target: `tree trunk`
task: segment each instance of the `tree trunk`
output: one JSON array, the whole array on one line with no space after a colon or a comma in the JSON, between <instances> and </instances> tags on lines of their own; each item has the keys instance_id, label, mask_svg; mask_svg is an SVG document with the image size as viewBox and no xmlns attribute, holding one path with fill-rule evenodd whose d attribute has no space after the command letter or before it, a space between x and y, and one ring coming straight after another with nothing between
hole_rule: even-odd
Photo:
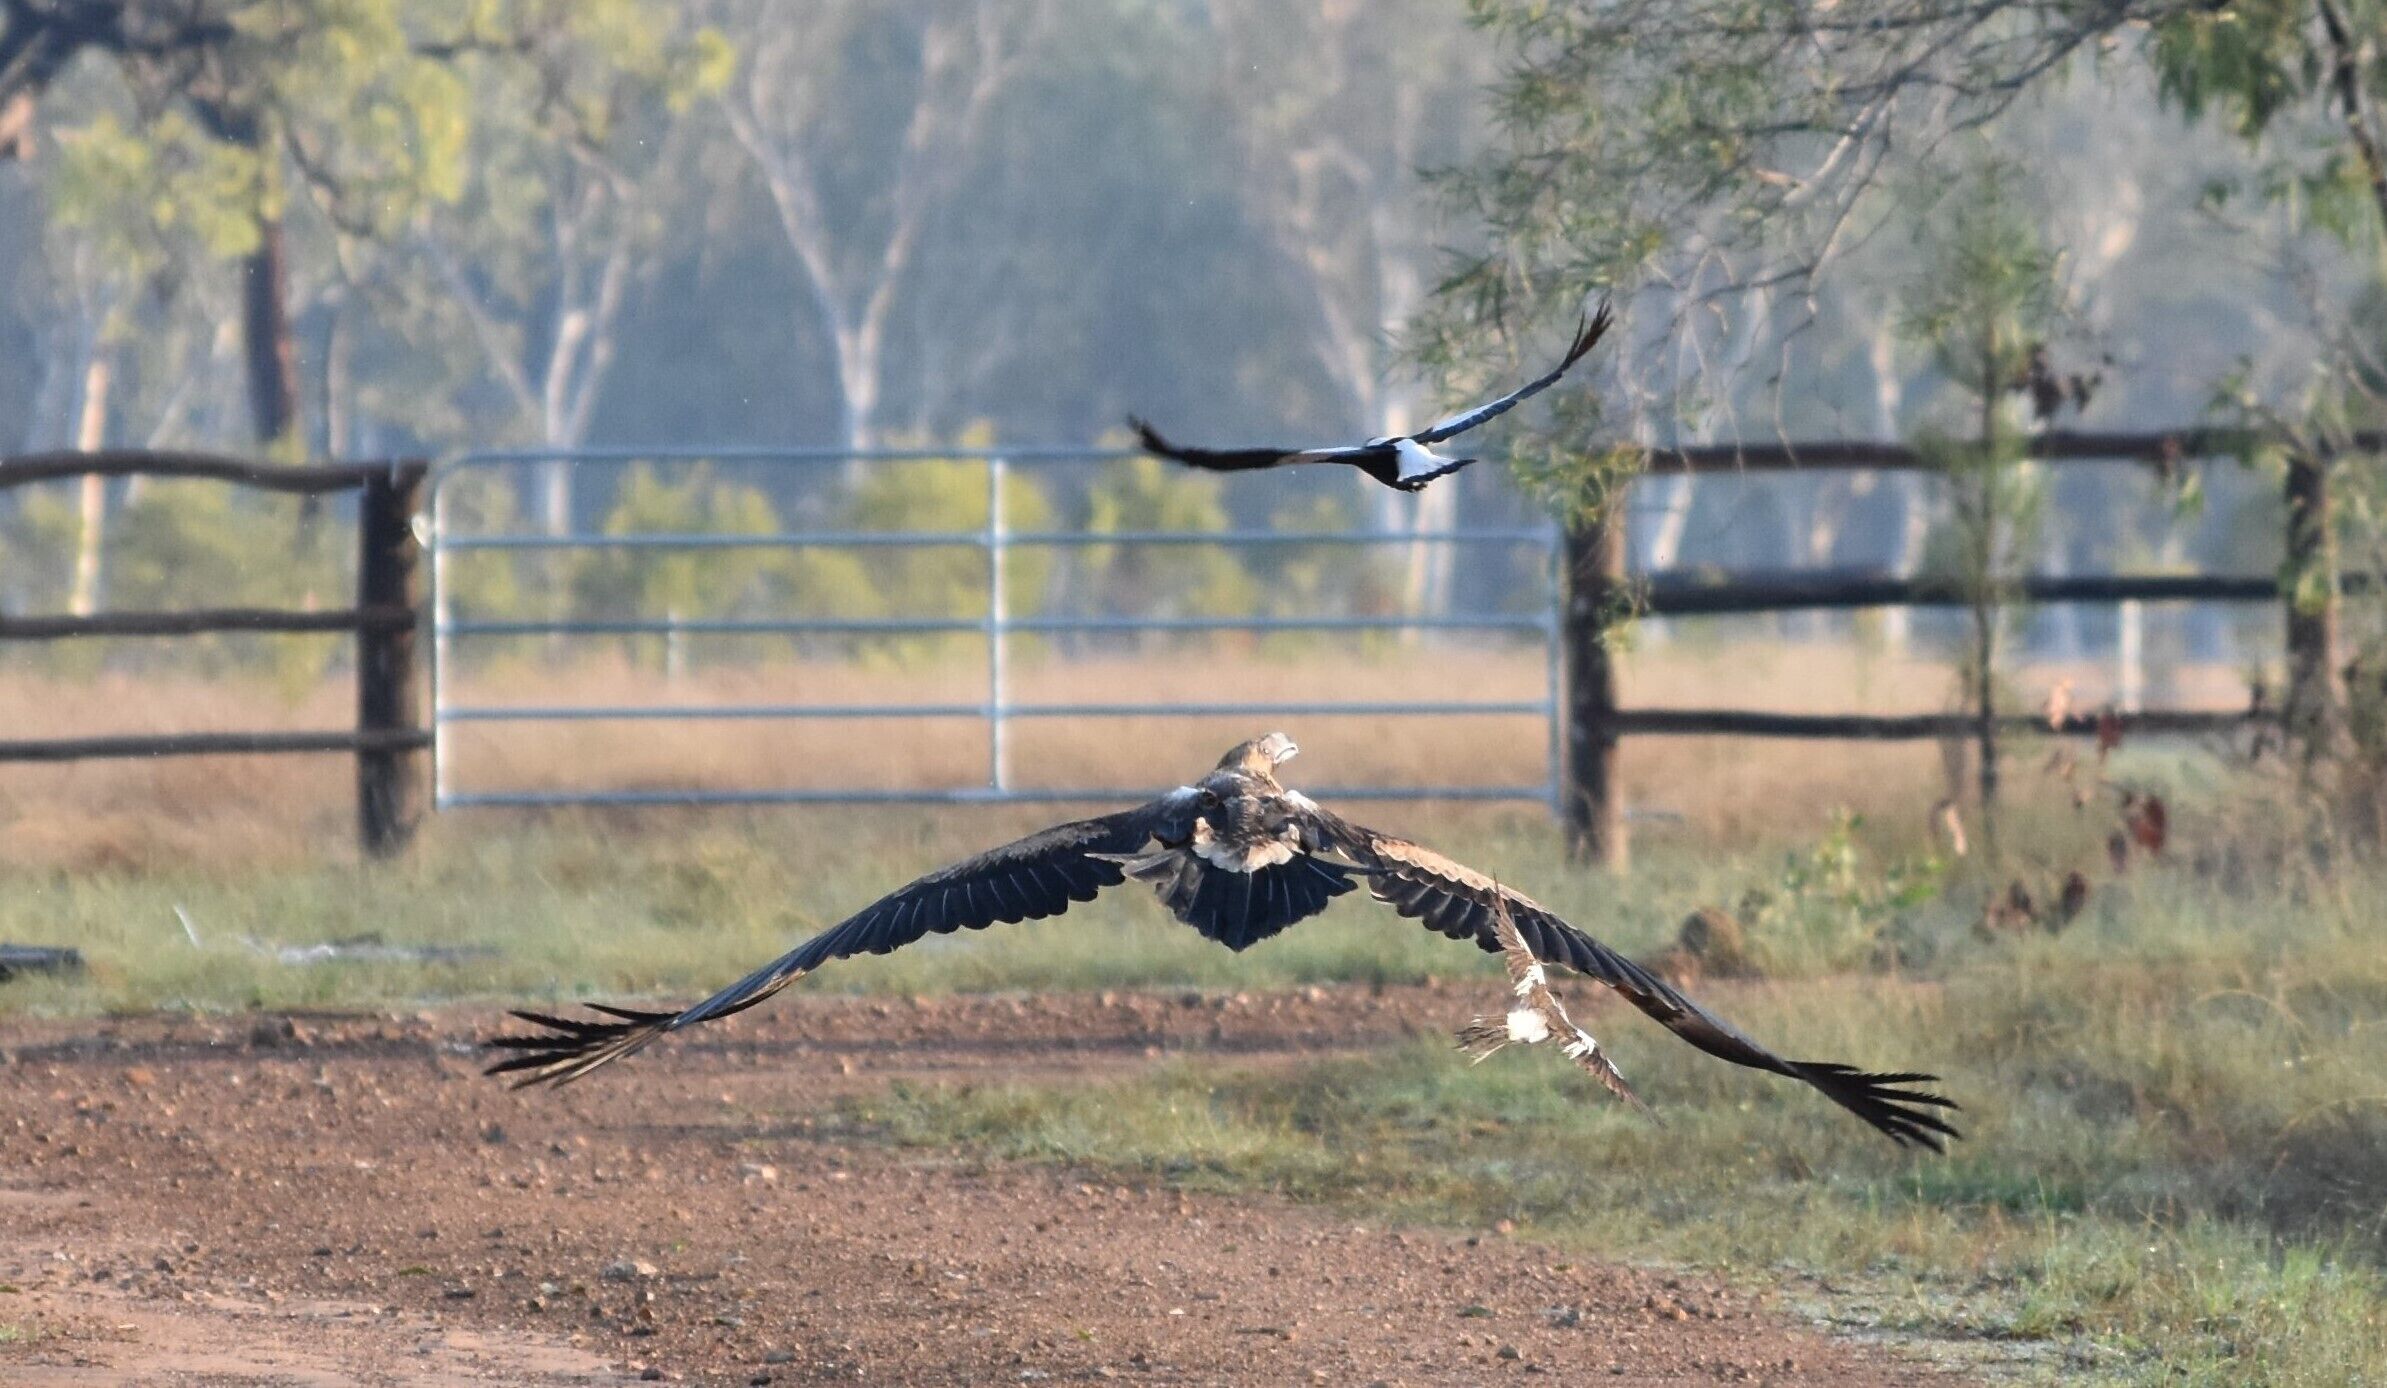
<instances>
[{"instance_id":1,"label":"tree trunk","mask_svg":"<svg viewBox=\"0 0 2387 1388\"><path fill-rule=\"evenodd\" d=\"M1406 548L1404 587L1405 611L1412 616L1440 616L1448 611L1455 546L1445 542L1428 542L1414 536L1458 528L1460 477L1446 477L1415 497L1408 528L1412 538ZM1411 629L1404 644L1417 645L1424 632Z\"/></svg>"},{"instance_id":2,"label":"tree trunk","mask_svg":"<svg viewBox=\"0 0 2387 1388\"><path fill-rule=\"evenodd\" d=\"M331 461L340 461L356 453L353 435L353 333L349 326L345 302L335 300L332 306L325 347L323 367L322 416L324 427L324 452Z\"/></svg>"},{"instance_id":3,"label":"tree trunk","mask_svg":"<svg viewBox=\"0 0 2387 1388\"><path fill-rule=\"evenodd\" d=\"M1982 346L1982 378L1977 387L1980 392L1980 451L1976 493L1978 508L1973 567L1974 670L1978 784L1983 837L1993 861L1999 846L1996 808L2000 786L2000 762L1995 697L1998 626L2002 612L1996 596L2000 543L1999 520L2003 499L2000 491L1999 416L2001 393L1993 339L1985 333Z\"/></svg>"},{"instance_id":4,"label":"tree trunk","mask_svg":"<svg viewBox=\"0 0 2387 1388\"><path fill-rule=\"evenodd\" d=\"M1611 634L1622 611L1623 562L1622 508L1613 497L1598 520L1571 524L1566 537L1566 590L1562 635L1566 672L1565 778L1562 811L1570 857L1622 873L1629 864L1629 850L1617 771L1618 736L1615 723L1618 695Z\"/></svg>"},{"instance_id":5,"label":"tree trunk","mask_svg":"<svg viewBox=\"0 0 2387 1388\"><path fill-rule=\"evenodd\" d=\"M1689 471L1636 481L1633 489L1638 492L1655 491L1658 499L1648 510L1656 516L1655 522L1640 531L1647 537L1639 544L1638 569L1645 574L1662 573L1678 567L1694 494L1695 477Z\"/></svg>"},{"instance_id":6,"label":"tree trunk","mask_svg":"<svg viewBox=\"0 0 2387 1388\"><path fill-rule=\"evenodd\" d=\"M857 329L836 334L839 382L843 399L844 446L858 454L881 446L878 418L882 376L881 347L883 337Z\"/></svg>"},{"instance_id":7,"label":"tree trunk","mask_svg":"<svg viewBox=\"0 0 2387 1388\"><path fill-rule=\"evenodd\" d=\"M1898 576L1911 576L1919 565L1930 522L1928 484L1918 473L1899 472L1883 478L1876 484L1887 487L1897 509L1892 546L1885 568ZM1903 379L1898 366L1899 339L1894 318L1886 313L1876 323L1866 354L1873 384L1874 436L1885 443L1899 440L1903 399ZM1884 648L1895 658L1909 654L1912 638L1912 608L1897 606L1883 611L1881 629Z\"/></svg>"},{"instance_id":8,"label":"tree trunk","mask_svg":"<svg viewBox=\"0 0 2387 1388\"><path fill-rule=\"evenodd\" d=\"M2286 725L2313 756L2326 756L2339 745L2346 728L2347 693L2339 660L2340 608L2337 554L2326 462L2301 455L2290 460L2285 485L2287 517L2286 551L2288 576L2285 619L2288 674Z\"/></svg>"},{"instance_id":9,"label":"tree trunk","mask_svg":"<svg viewBox=\"0 0 2387 1388\"><path fill-rule=\"evenodd\" d=\"M1630 504L1630 498L1655 494L1657 499L1644 514L1654 514L1654 521L1631 529L1634 550L1632 571L1645 577L1677 569L1695 494L1696 477L1688 471L1659 477L1640 477L1619 494L1619 505ZM1645 649L1663 645L1670 636L1672 624L1665 618L1653 618L1643 623L1638 636ZM1637 431L1637 442L1647 446L1647 431Z\"/></svg>"},{"instance_id":10,"label":"tree trunk","mask_svg":"<svg viewBox=\"0 0 2387 1388\"><path fill-rule=\"evenodd\" d=\"M69 610L75 616L88 616L97 612L101 586L107 493L105 477L92 473L81 478L78 540ZM86 367L74 445L79 452L95 452L104 446L113 373L111 359L104 347L95 347Z\"/></svg>"},{"instance_id":11,"label":"tree trunk","mask_svg":"<svg viewBox=\"0 0 2387 1388\"><path fill-rule=\"evenodd\" d=\"M1831 569L1838 553L1840 539L1859 490L1854 476L1846 472L1822 472L1806 482L1803 515L1797 542L1797 566L1813 570ZM1805 614L1802 634L1809 640L1827 639L1841 618L1829 612L1816 611Z\"/></svg>"},{"instance_id":12,"label":"tree trunk","mask_svg":"<svg viewBox=\"0 0 2387 1388\"><path fill-rule=\"evenodd\" d=\"M34 98L30 93L19 91L0 101L0 162L31 160L34 150L33 136Z\"/></svg>"},{"instance_id":13,"label":"tree trunk","mask_svg":"<svg viewBox=\"0 0 2387 1388\"><path fill-rule=\"evenodd\" d=\"M292 448L298 427L299 382L295 338L288 309L288 269L284 228L279 217L259 216L260 245L244 259L244 334L252 420L258 441L270 450Z\"/></svg>"}]
</instances>

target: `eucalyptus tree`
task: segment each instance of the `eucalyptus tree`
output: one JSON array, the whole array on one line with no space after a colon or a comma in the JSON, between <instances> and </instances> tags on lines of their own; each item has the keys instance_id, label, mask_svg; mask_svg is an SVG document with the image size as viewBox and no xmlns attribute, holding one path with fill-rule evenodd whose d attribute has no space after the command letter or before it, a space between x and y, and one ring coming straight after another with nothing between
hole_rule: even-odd
<instances>
[{"instance_id":1,"label":"eucalyptus tree","mask_svg":"<svg viewBox=\"0 0 2387 1388\"><path fill-rule=\"evenodd\" d=\"M1628 435L1665 438L1692 426L1755 367L1782 379L1823 286L1904 213L1886 190L1946 157L1952 138L1997 127L2019 102L2072 76L2130 68L2151 77L2157 99L2183 119L2233 135L2253 154L2251 176L2214 191L2263 201L2304 230L2325 233L2376 274L2387 210L2387 124L2378 112L2387 8L2376 0L2000 0L1954 6L1933 0L1848 0L1770 5L1734 0L1471 0L1472 15L1507 55L1493 99L1499 149L1445 180L1457 209L1480 224L1482 244L1447 280L1421 335L1422 354L1456 373L1473 367L1463 352L1488 329L1514 332L1567 317L1592 286L1617 286L1627 305L1621 370L1610 393ZM1521 453L1521 474L1581 515L1603 513L1635 454L1580 447L1592 419L1561 412L1560 426ZM2330 531L2325 474L2296 489L2308 530L2325 540ZM2320 655L2298 673L2297 686L2334 705L2335 656ZM2313 583L2322 638L2301 645L2324 652L2333 639L2333 584ZM1769 319L1763 355L1735 351L1752 318Z\"/></svg>"},{"instance_id":2,"label":"eucalyptus tree","mask_svg":"<svg viewBox=\"0 0 2387 1388\"><path fill-rule=\"evenodd\" d=\"M385 0L12 0L0 12L0 151L28 152L49 90L88 67L103 68L121 99L75 129L57 131L60 161L115 172L127 223L189 228L211 261L237 265L252 420L258 439L293 459L300 448L300 381L288 300L290 254L284 222L292 196L312 196L340 215L367 220L455 190L466 101L451 66L459 51L506 41L476 5L409 6Z\"/></svg>"},{"instance_id":3,"label":"eucalyptus tree","mask_svg":"<svg viewBox=\"0 0 2387 1388\"><path fill-rule=\"evenodd\" d=\"M492 383L505 403L504 417L475 424L476 438L525 440L563 450L585 443L616 356L620 324L638 282L651 277L662 254L672 199L689 191L681 172L707 134L698 101L723 81L734 58L718 32L687 26L661 5L623 4L594 24L591 13L521 31L523 46L500 55L471 55L463 61L475 109L458 197L419 207L400 245L421 263L401 282L418 291L427 278L437 309L412 330L422 350L462 339L477 348L481 369L456 381L461 391ZM546 467L540 512L545 528L559 533L573 528L572 467L560 458Z\"/></svg>"},{"instance_id":4,"label":"eucalyptus tree","mask_svg":"<svg viewBox=\"0 0 2387 1388\"><path fill-rule=\"evenodd\" d=\"M1048 11L1042 0L929 0L900 7L864 0L815 0L800 7L729 0L710 12L744 48L718 102L729 129L768 190L781 232L798 265L807 312L836 362L841 441L850 450L880 443L893 314L920 260L923 237L966 169L995 99L1026 70Z\"/></svg>"},{"instance_id":5,"label":"eucalyptus tree","mask_svg":"<svg viewBox=\"0 0 2387 1388\"><path fill-rule=\"evenodd\" d=\"M1508 54L1493 98L1501 148L1445 179L1458 207L1482 226L1483 244L1446 284L1426 343L1447 356L1458 334L1571 314L1586 285L1615 284L1634 291L1644 338L1667 337L1705 367L1734 330L1733 313L1759 294L1794 319L1813 310L1812 291L1900 215L1882 188L1942 157L1952 137L1997 124L2023 97L2085 70L2137 64L2154 73L2158 95L2186 118L2213 118L2250 142L2292 127L2298 138L2265 143L2261 189L2316 209L2321 221L2370 239L2387 207L2375 89L2383 79L2373 56L2387 9L2366 0L2260 0L2221 7L2195 0L1997 0L1962 6L1907 0L1751 6L1735 0L1473 0L1474 18ZM1619 381L1624 409L1668 420L1699 393L1664 352Z\"/></svg>"},{"instance_id":6,"label":"eucalyptus tree","mask_svg":"<svg viewBox=\"0 0 2387 1388\"><path fill-rule=\"evenodd\" d=\"M1301 270L1308 346L1343 396L1345 426L1367 436L1400 436L1416 426L1421 382L1388 349L1434 285L1440 255L1435 204L1422 170L1466 159L1482 136L1479 90L1492 75L1492 46L1468 31L1451 7L1431 0L1287 5L1266 0L1210 0L1205 15L1215 38L1217 79L1233 101L1247 196L1278 257ZM1455 524L1462 487L1447 484L1417 497L1370 496L1376 523L1387 529L1438 530ZM1408 550L1402 587L1409 607L1431 609L1447 602L1452 547L1415 543Z\"/></svg>"}]
</instances>

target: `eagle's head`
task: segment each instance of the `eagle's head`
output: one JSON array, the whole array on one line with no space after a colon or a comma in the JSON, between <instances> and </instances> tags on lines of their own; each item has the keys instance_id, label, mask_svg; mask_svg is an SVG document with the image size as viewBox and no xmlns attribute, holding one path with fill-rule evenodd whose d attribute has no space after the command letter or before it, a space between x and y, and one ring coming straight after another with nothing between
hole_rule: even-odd
<instances>
[{"instance_id":1,"label":"eagle's head","mask_svg":"<svg viewBox=\"0 0 2387 1388\"><path fill-rule=\"evenodd\" d=\"M1217 769L1223 771L1237 771L1249 776L1273 780L1273 768L1297 755L1299 748L1289 736L1281 732L1272 732L1240 744L1226 753L1217 764Z\"/></svg>"}]
</instances>

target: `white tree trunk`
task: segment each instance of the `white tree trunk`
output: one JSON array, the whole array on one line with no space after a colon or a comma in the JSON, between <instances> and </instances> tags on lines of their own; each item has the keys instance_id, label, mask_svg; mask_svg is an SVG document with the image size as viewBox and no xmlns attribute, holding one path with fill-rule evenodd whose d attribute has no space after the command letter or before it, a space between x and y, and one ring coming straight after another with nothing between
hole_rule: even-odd
<instances>
[{"instance_id":1,"label":"white tree trunk","mask_svg":"<svg viewBox=\"0 0 2387 1388\"><path fill-rule=\"evenodd\" d=\"M102 581L102 555L106 524L106 478L90 473L81 479L78 538L69 610L75 616L89 616L97 611ZM83 374L82 393L73 446L81 452L95 452L104 446L109 398L113 380L112 361L105 347L94 347Z\"/></svg>"},{"instance_id":2,"label":"white tree trunk","mask_svg":"<svg viewBox=\"0 0 2387 1388\"><path fill-rule=\"evenodd\" d=\"M1640 480L1634 484L1635 490L1651 497L1648 506L1634 508L1649 520L1631 528L1637 540L1635 561L1638 572L1650 574L1662 573L1678 567L1694 494L1695 479L1687 472Z\"/></svg>"},{"instance_id":3,"label":"white tree trunk","mask_svg":"<svg viewBox=\"0 0 2387 1388\"><path fill-rule=\"evenodd\" d=\"M918 91L898 151L887 172L885 233L873 248L836 245L825 215L821 171L808 144L814 133L807 84L824 80L814 35L787 24L771 26L766 44L747 58L744 77L719 103L729 129L764 181L789 246L803 268L807 298L824 341L834 355L842 443L851 452L880 445L889 318L904 286L930 216L966 170L966 157L991 104L1021 67L1029 30L1044 23L1043 9L976 0L921 19Z\"/></svg>"},{"instance_id":4,"label":"white tree trunk","mask_svg":"<svg viewBox=\"0 0 2387 1388\"><path fill-rule=\"evenodd\" d=\"M1919 565L1931 522L1930 497L1926 480L1914 470L1893 471L1884 480L1897 514L1887 568L1899 577L1911 576ZM1903 379L1897 363L1898 337L1894 320L1885 313L1875 324L1867 354L1874 387L1874 437L1886 443L1899 439L1903 398ZM1912 608L1894 605L1883 612L1882 633L1885 647L1892 656L1907 655L1912 643Z\"/></svg>"}]
</instances>

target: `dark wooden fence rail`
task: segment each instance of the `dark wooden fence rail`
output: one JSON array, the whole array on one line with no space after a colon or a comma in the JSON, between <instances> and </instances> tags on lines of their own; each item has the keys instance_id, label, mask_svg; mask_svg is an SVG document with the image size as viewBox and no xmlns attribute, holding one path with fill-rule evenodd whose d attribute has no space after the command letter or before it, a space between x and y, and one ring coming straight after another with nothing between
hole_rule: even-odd
<instances>
[{"instance_id":1,"label":"dark wooden fence rail","mask_svg":"<svg viewBox=\"0 0 2387 1388\"><path fill-rule=\"evenodd\" d=\"M356 757L359 839L369 854L393 854L408 842L421 813L424 778L421 763L432 737L423 722L415 638L424 611L421 551L411 524L422 505L429 465L421 460L290 468L204 454L130 450L101 453L54 453L0 457L0 489L93 475L188 478L296 495L359 492L357 601L353 607L328 611L222 608L64 616L0 617L0 642L105 637L163 637L215 632L354 632L357 637L357 718L354 730L219 732L0 741L0 762L263 753L350 753Z\"/></svg>"},{"instance_id":2,"label":"dark wooden fence rail","mask_svg":"<svg viewBox=\"0 0 2387 1388\"><path fill-rule=\"evenodd\" d=\"M1866 441L1827 440L1823 441L1706 445L1677 449L1652 449L1642 453L1643 471L1653 475L1837 469L1900 470L1937 469L1933 453L1904 444ZM2235 458L2283 441L2248 429L2196 428L2148 433L2121 433L2050 430L2022 440L2025 458L2048 463L2135 463L2165 465L2190 461ZM2320 455L2387 452L2387 432L2361 431L2338 439L2312 442Z\"/></svg>"},{"instance_id":3,"label":"dark wooden fence rail","mask_svg":"<svg viewBox=\"0 0 2387 1388\"><path fill-rule=\"evenodd\" d=\"M2044 717L1975 710L1906 715L1799 714L1712 708L1631 709L1621 706L1607 638L1614 625L1631 615L1690 616L1903 606L1969 606L1973 597L1960 582L1873 572L1720 573L1676 572L1629 579L1623 570L1623 536L1611 525L1581 527L1568 535L1568 599L1561 626L1568 682L1564 819L1570 846L1579 856L1621 868L1628 855L1615 759L1624 736L1721 736L1858 740L1984 739L2048 728ZM2376 590L2387 575L2339 575L2329 521L2329 462L2336 454L2387 451L2387 435L2359 434L2288 458L2284 491L2287 573L2320 573L2321 603L2299 603L2279 575L2117 575L2017 577L1992 586L1994 603L2209 601L2281 603L2285 621L2289 689L2282 708L2237 711L2151 710L2122 716L2126 731L2207 735L2281 719L2309 734L2342 717L2344 700L2337 649L2337 601L2345 591ZM1652 450L1641 458L1650 474L1776 473L1800 469L1930 469L1931 455L1903 445L1852 440ZM2201 429L2144 434L2048 432L2026 440L2025 456L2049 464L2134 463L2166 469L2240 457L2268 441L2244 431ZM2091 733L2096 716L2073 714L2057 732Z\"/></svg>"}]
</instances>

